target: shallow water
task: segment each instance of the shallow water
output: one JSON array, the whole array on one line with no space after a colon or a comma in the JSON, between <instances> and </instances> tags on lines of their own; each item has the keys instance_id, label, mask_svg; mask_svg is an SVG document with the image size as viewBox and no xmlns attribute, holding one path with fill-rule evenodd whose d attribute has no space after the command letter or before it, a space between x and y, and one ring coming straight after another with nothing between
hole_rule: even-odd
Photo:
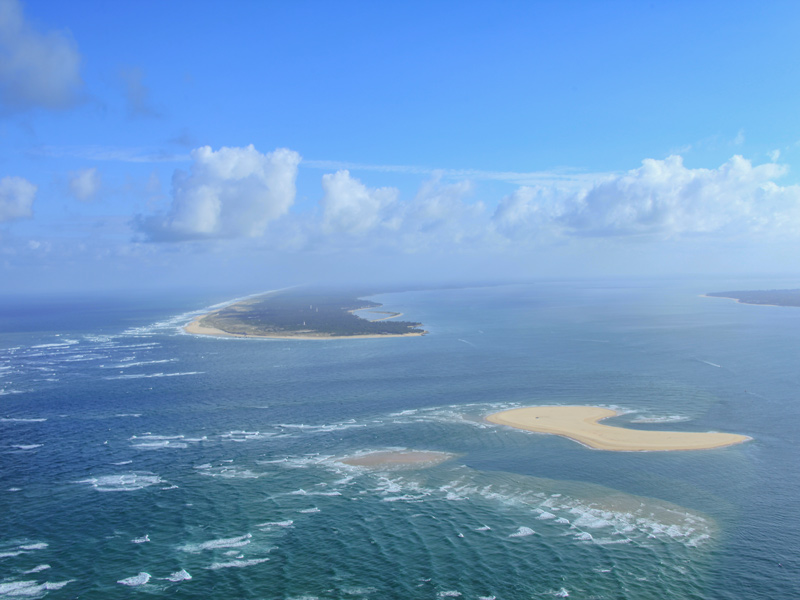
<instances>
[{"instance_id":1,"label":"shallow water","mask_svg":"<svg viewBox=\"0 0 800 600\"><path fill-rule=\"evenodd\" d=\"M794 511L800 478L794 437L800 414L797 403L799 310L751 306L698 297L705 287L545 284L392 294L376 297L386 308L423 323L430 334L421 338L322 341L222 339L181 334L180 327L210 304L202 300L105 303L98 314L95 300L71 301L60 330L51 304L4 311L0 365L0 597L122 598L134 592L188 598L524 598L788 598L800 595L794 546L800 527ZM591 450L565 439L513 430L483 422L486 413L529 404L589 404L613 407L624 413L610 422L646 429L735 432L753 436L753 442L709 452L621 453ZM454 459L426 468L362 468L338 462L344 456L393 448L453 453Z\"/></svg>"}]
</instances>

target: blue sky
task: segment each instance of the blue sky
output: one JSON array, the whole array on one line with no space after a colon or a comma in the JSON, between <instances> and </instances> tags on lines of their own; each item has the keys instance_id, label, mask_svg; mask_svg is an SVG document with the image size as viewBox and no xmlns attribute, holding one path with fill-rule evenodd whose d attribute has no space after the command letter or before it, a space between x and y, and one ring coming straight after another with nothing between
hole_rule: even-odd
<instances>
[{"instance_id":1,"label":"blue sky","mask_svg":"<svg viewBox=\"0 0 800 600\"><path fill-rule=\"evenodd\" d=\"M34 292L195 286L239 291L322 280L451 282L573 276L794 275L800 228L800 82L797 2L436 2L74 2L0 0L0 277L5 291Z\"/></svg>"}]
</instances>

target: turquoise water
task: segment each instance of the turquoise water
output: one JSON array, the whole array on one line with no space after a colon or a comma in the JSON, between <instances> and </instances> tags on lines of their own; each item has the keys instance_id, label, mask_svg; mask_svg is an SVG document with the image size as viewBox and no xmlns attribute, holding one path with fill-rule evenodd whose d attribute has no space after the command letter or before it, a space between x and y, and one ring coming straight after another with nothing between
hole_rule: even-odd
<instances>
[{"instance_id":1,"label":"turquoise water","mask_svg":"<svg viewBox=\"0 0 800 600\"><path fill-rule=\"evenodd\" d=\"M800 309L749 306L698 296L706 287L551 284L400 293L375 297L386 308L423 323L430 334L421 338L312 341L222 339L184 335L179 327L209 307L203 298L5 302L0 311L0 519L0 597L111 598L150 595L183 598L698 598L790 598L800 596L795 540L800 532L797 447ZM618 453L592 450L566 439L517 431L484 423L483 416L499 410L534 404L600 404L624 412L615 422L641 428L745 433L754 441L710 452ZM437 450L455 454L453 459L430 468L369 470L340 463L342 456L387 449Z\"/></svg>"}]
</instances>

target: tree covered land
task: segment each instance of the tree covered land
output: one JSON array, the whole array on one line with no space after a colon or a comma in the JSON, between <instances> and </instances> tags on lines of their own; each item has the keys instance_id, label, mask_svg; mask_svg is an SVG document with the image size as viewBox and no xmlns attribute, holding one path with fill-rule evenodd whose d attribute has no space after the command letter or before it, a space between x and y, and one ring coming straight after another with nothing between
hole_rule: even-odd
<instances>
[{"instance_id":1,"label":"tree covered land","mask_svg":"<svg viewBox=\"0 0 800 600\"><path fill-rule=\"evenodd\" d=\"M421 323L386 319L387 311L376 311L376 320L369 320L355 315L352 311L381 307L379 303L358 298L356 293L301 289L292 289L271 293L234 304L205 316L201 321L202 325L219 329L228 333L244 335L305 335L336 336L422 334Z\"/></svg>"}]
</instances>

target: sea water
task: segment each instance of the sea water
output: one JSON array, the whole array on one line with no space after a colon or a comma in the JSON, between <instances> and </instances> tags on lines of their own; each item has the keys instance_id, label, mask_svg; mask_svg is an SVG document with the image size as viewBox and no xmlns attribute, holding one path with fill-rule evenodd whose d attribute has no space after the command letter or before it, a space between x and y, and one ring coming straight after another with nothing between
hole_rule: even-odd
<instances>
[{"instance_id":1,"label":"sea water","mask_svg":"<svg viewBox=\"0 0 800 600\"><path fill-rule=\"evenodd\" d=\"M800 597L800 565L795 548L799 534L800 462L798 458L800 309L752 306L699 296L709 285L541 283L537 284L388 294L373 298L429 330L425 337L318 341L234 339L186 335L180 327L214 303L207 298L81 299L3 303L0 322L0 598L126 598L137 595L183 598L489 598L728 599ZM655 430L735 432L754 437L750 443L708 451L630 453L593 450L570 440L491 425L483 417L503 409L538 404L600 404L622 413L608 423ZM453 458L435 466L370 468L345 465L344 456L396 449L448 452Z\"/></svg>"}]
</instances>

